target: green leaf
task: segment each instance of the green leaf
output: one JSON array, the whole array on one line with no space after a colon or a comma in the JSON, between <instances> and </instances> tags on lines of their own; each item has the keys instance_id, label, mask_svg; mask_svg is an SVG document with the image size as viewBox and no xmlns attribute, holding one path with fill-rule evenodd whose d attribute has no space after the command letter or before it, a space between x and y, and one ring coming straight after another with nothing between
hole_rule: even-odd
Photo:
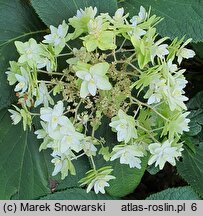
<instances>
[{"instance_id":1,"label":"green leaf","mask_svg":"<svg viewBox=\"0 0 203 216\"><path fill-rule=\"evenodd\" d=\"M9 64L9 60L17 60L17 53L13 42L16 40L25 40L29 37L34 37L41 32L42 32L42 28L45 28L40 19L38 18L33 9L29 4L19 0L14 0L10 1L6 0L0 0L0 32L1 30L0 37L0 109L10 105L14 98L14 94L11 87L9 86L7 81L5 72Z\"/></svg>"},{"instance_id":2,"label":"green leaf","mask_svg":"<svg viewBox=\"0 0 203 216\"><path fill-rule=\"evenodd\" d=\"M154 164L151 165L147 167L147 171L152 175L156 175L160 170L158 166L156 167L155 168Z\"/></svg>"},{"instance_id":3,"label":"green leaf","mask_svg":"<svg viewBox=\"0 0 203 216\"><path fill-rule=\"evenodd\" d=\"M64 20L68 21L67 20L71 17L75 15L77 10L81 8L83 9L86 7L90 6L94 7L95 5L98 9L98 12L108 12L112 14L116 11L117 7L117 1L115 0L84 0L56 0L58 1L52 0L31 0L32 4L36 11L39 16L47 26L51 25L58 26Z\"/></svg>"},{"instance_id":4,"label":"green leaf","mask_svg":"<svg viewBox=\"0 0 203 216\"><path fill-rule=\"evenodd\" d=\"M202 14L203 8L203 1L195 0L164 0L160 1L154 0L127 0L119 3L119 7L124 7L126 12L129 12L131 16L137 15L138 12L141 5L145 7L147 11L151 5L152 10L150 14L155 14L159 16L165 18L157 27L159 33L163 36L168 36L172 38L178 37L180 38L186 35L186 39L192 37L194 42L203 41L203 24L202 26L203 18Z\"/></svg>"},{"instance_id":5,"label":"green leaf","mask_svg":"<svg viewBox=\"0 0 203 216\"><path fill-rule=\"evenodd\" d=\"M191 100L190 98L190 100L187 104L188 109L191 110L195 110L202 109L203 111L203 91L198 92Z\"/></svg>"},{"instance_id":6,"label":"green leaf","mask_svg":"<svg viewBox=\"0 0 203 216\"><path fill-rule=\"evenodd\" d=\"M200 200L199 196L198 196L190 186L183 186L185 187L171 188L167 189L157 193L153 194L146 198L146 200Z\"/></svg>"},{"instance_id":7,"label":"green leaf","mask_svg":"<svg viewBox=\"0 0 203 216\"><path fill-rule=\"evenodd\" d=\"M105 195L100 194L96 194L92 191L91 191L88 193L86 193L86 190L79 188L74 188L70 189L67 189L67 190L48 195L40 199L43 200L109 200L116 199L108 195L104 194Z\"/></svg>"},{"instance_id":8,"label":"green leaf","mask_svg":"<svg viewBox=\"0 0 203 216\"><path fill-rule=\"evenodd\" d=\"M1 147L0 156L1 160L0 171L0 199L33 199L50 193L50 189L48 187L48 175L47 171L46 162L42 153L39 153L39 144L34 134L30 132L24 132L21 124L14 126L11 123L10 117L7 111L5 109L0 111L0 149Z\"/></svg>"},{"instance_id":9,"label":"green leaf","mask_svg":"<svg viewBox=\"0 0 203 216\"><path fill-rule=\"evenodd\" d=\"M203 42L198 42L200 43L193 43L191 44L194 51L195 51L196 55L196 56L201 63L203 63Z\"/></svg>"},{"instance_id":10,"label":"green leaf","mask_svg":"<svg viewBox=\"0 0 203 216\"><path fill-rule=\"evenodd\" d=\"M196 150L196 155L187 148L183 151L183 157L181 163L180 160L177 164L177 168L178 172L192 187L202 198L203 196L203 183L202 185L203 179L203 149L197 147Z\"/></svg>"},{"instance_id":11,"label":"green leaf","mask_svg":"<svg viewBox=\"0 0 203 216\"><path fill-rule=\"evenodd\" d=\"M148 157L144 157L142 160L141 169L134 168L130 168L129 165L120 164L119 160L117 160L113 162L107 163L107 165L111 165L114 170L112 174L112 175L116 177L117 178L111 181L110 182L110 187L106 188L107 193L112 196L117 197L123 197L131 193L136 189L139 184L146 169L148 160Z\"/></svg>"},{"instance_id":12,"label":"green leaf","mask_svg":"<svg viewBox=\"0 0 203 216\"><path fill-rule=\"evenodd\" d=\"M192 143L194 147L191 148L191 144L189 145L185 145L185 149L183 152L183 156L182 161L177 162L177 168L178 172L191 186L202 198L203 196L203 184L202 186L203 178L203 132L202 128L203 118L203 91L202 91L198 93L191 99L190 100L188 104L187 103L188 108L191 112L189 116L190 120L191 120L190 125L190 131L184 135L184 139L183 140L187 141L187 140Z\"/></svg>"}]
</instances>

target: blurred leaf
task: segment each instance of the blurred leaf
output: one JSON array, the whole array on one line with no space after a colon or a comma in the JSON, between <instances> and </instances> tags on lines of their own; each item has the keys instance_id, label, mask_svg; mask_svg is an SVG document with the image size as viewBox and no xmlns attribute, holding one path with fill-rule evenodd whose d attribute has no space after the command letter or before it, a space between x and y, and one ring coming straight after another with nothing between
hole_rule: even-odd
<instances>
[{"instance_id":1,"label":"blurred leaf","mask_svg":"<svg viewBox=\"0 0 203 216\"><path fill-rule=\"evenodd\" d=\"M187 104L188 109L191 110L197 110L202 109L203 111L203 91L198 92L193 98L190 99L190 100Z\"/></svg>"},{"instance_id":2,"label":"blurred leaf","mask_svg":"<svg viewBox=\"0 0 203 216\"><path fill-rule=\"evenodd\" d=\"M156 167L155 168L154 164L151 165L147 167L147 171L152 175L156 175L160 170L158 166Z\"/></svg>"},{"instance_id":3,"label":"blurred leaf","mask_svg":"<svg viewBox=\"0 0 203 216\"><path fill-rule=\"evenodd\" d=\"M196 152L196 154L192 153L187 147L183 152L183 157L181 163L180 160L177 164L177 168L178 172L191 186L202 198L203 196L203 183L202 185L203 179L203 149L201 149L197 147Z\"/></svg>"},{"instance_id":4,"label":"blurred leaf","mask_svg":"<svg viewBox=\"0 0 203 216\"><path fill-rule=\"evenodd\" d=\"M113 180L110 183L110 187L106 188L107 193L112 196L119 197L123 197L133 192L137 187L140 183L146 169L148 160L148 157L143 157L142 160L141 169L135 168L130 168L129 165L121 164L120 163L119 159L118 159L115 161L107 163L107 164L112 166L114 170L112 174L113 175L117 178ZM100 165L102 164L101 162Z\"/></svg>"},{"instance_id":5,"label":"blurred leaf","mask_svg":"<svg viewBox=\"0 0 203 216\"><path fill-rule=\"evenodd\" d=\"M199 196L196 194L190 186L184 186L186 187L170 188L157 193L153 194L146 198L146 200L200 200Z\"/></svg>"},{"instance_id":6,"label":"blurred leaf","mask_svg":"<svg viewBox=\"0 0 203 216\"><path fill-rule=\"evenodd\" d=\"M48 172L45 159L43 153L39 153L39 144L34 134L28 131L24 132L21 123L14 127L11 123L10 116L6 110L0 110L0 149L1 147L0 156L1 160L0 171L0 199L34 199L47 194L51 192L48 187Z\"/></svg>"},{"instance_id":7,"label":"blurred leaf","mask_svg":"<svg viewBox=\"0 0 203 216\"><path fill-rule=\"evenodd\" d=\"M172 38L178 37L180 38L186 35L186 38L192 38L194 42L203 41L203 18L202 14L203 8L203 1L197 0L163 0L159 1L155 0L144 0L140 1L136 0L127 0L119 3L119 7L124 7L126 12L129 12L131 16L137 15L139 11L141 5L145 7L147 11L151 5L152 10L150 14L157 14L155 15L165 18L157 27L159 33L163 36L168 36Z\"/></svg>"},{"instance_id":8,"label":"blurred leaf","mask_svg":"<svg viewBox=\"0 0 203 216\"><path fill-rule=\"evenodd\" d=\"M71 188L73 189L68 189L63 191L54 193L46 196L40 199L43 200L109 200L116 199L108 195L104 194L96 194L92 191L91 190L88 194L86 191L86 190L79 188Z\"/></svg>"},{"instance_id":9,"label":"blurred leaf","mask_svg":"<svg viewBox=\"0 0 203 216\"><path fill-rule=\"evenodd\" d=\"M200 60L203 64L203 42L198 42L200 43L192 43L193 50L195 51L196 55Z\"/></svg>"},{"instance_id":10,"label":"blurred leaf","mask_svg":"<svg viewBox=\"0 0 203 216\"><path fill-rule=\"evenodd\" d=\"M107 12L111 14L112 14L116 11L117 7L117 1L115 0L85 0L87 1L81 0L56 0L58 1L52 0L31 0L33 6L39 16L47 26L51 25L58 26L64 20L68 21L67 20L75 15L77 10L81 8L83 9L88 6L97 7L99 13L103 12Z\"/></svg>"}]
</instances>

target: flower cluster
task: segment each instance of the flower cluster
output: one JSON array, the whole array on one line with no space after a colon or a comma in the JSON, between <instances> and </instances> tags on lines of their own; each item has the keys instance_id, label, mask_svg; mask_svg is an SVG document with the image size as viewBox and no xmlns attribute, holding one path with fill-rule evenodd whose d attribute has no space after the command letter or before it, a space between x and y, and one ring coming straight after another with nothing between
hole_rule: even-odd
<instances>
[{"instance_id":1,"label":"flower cluster","mask_svg":"<svg viewBox=\"0 0 203 216\"><path fill-rule=\"evenodd\" d=\"M111 166L99 167L95 162L97 154L103 155L104 160L109 161L119 160L121 164L127 164L131 168L141 169L142 165L142 158L150 155L148 165L154 164L162 169L167 161L174 166L183 149L183 144L180 140L182 134L189 131L189 122L187 109L185 103L188 99L185 95L184 89L187 83L184 74L185 70L180 68L181 60L191 58L196 54L186 47L192 39L187 40L175 38L172 42L166 37L157 39L156 24L161 20L156 15L151 16L141 5L139 14L129 19L123 8L119 8L112 17L107 13L97 14L97 8L90 7L78 10L76 15L68 20L68 23L64 21L58 27L50 26L50 33L44 36L44 40L40 44L32 38L25 42L16 41L15 45L20 56L17 62L11 60L9 69L6 73L10 85L15 85L14 90L18 99L18 106L14 106L15 110L9 109L14 124L18 124L22 119L24 130L31 126L33 117L41 121L41 127L34 131L38 139L42 139L40 150L50 149L54 168L52 175L60 173L63 180L69 173L75 175L77 171L73 162L80 157L88 157L92 168L80 182L82 187L87 185L87 193L93 188L95 192L105 193L104 188L109 186L109 181L116 178L110 174L114 171ZM106 117L111 122L104 126L112 129L112 136L117 136L117 144L109 147L104 137L98 137L95 132L104 124ZM66 66L61 69L65 64L60 62L65 59ZM76 44L73 48L71 44Z\"/></svg>"}]
</instances>

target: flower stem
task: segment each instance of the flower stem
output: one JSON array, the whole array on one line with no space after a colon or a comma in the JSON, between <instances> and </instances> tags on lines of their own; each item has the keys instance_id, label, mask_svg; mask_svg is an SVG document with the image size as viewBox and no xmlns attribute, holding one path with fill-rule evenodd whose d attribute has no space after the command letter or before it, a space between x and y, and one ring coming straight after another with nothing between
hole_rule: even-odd
<instances>
[{"instance_id":1,"label":"flower stem","mask_svg":"<svg viewBox=\"0 0 203 216\"><path fill-rule=\"evenodd\" d=\"M137 123L137 127L138 127L144 131L151 137L154 142L159 143L159 142L150 132L150 131L143 127L138 124L140 123Z\"/></svg>"},{"instance_id":2,"label":"flower stem","mask_svg":"<svg viewBox=\"0 0 203 216\"><path fill-rule=\"evenodd\" d=\"M84 152L79 155L71 159L72 160L74 160L79 158L85 155L85 152Z\"/></svg>"},{"instance_id":3,"label":"flower stem","mask_svg":"<svg viewBox=\"0 0 203 216\"><path fill-rule=\"evenodd\" d=\"M60 57L72 55L74 54L71 52L69 53L60 54L56 57Z\"/></svg>"},{"instance_id":4,"label":"flower stem","mask_svg":"<svg viewBox=\"0 0 203 216\"><path fill-rule=\"evenodd\" d=\"M155 109L146 103L144 103L138 100L137 98L132 97L130 98L136 102L136 104L145 106L151 109L152 110L158 115L166 121L169 122L171 121L168 119L160 113Z\"/></svg>"},{"instance_id":5,"label":"flower stem","mask_svg":"<svg viewBox=\"0 0 203 216\"><path fill-rule=\"evenodd\" d=\"M93 156L90 156L91 163L94 170L96 171L96 166L94 162Z\"/></svg>"},{"instance_id":6,"label":"flower stem","mask_svg":"<svg viewBox=\"0 0 203 216\"><path fill-rule=\"evenodd\" d=\"M58 75L63 76L63 73L55 72L50 72L42 70L38 70L38 72L43 73L50 75Z\"/></svg>"},{"instance_id":7,"label":"flower stem","mask_svg":"<svg viewBox=\"0 0 203 216\"><path fill-rule=\"evenodd\" d=\"M73 50L66 42L66 46L73 52Z\"/></svg>"}]
</instances>

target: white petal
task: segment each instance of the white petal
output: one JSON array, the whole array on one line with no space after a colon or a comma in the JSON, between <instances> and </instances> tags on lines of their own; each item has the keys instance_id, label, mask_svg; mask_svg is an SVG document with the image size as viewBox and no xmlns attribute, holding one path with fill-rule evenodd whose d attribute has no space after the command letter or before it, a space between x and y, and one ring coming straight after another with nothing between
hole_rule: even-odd
<instances>
[{"instance_id":1,"label":"white petal","mask_svg":"<svg viewBox=\"0 0 203 216\"><path fill-rule=\"evenodd\" d=\"M49 107L47 108L41 108L40 111L40 115L41 113L40 118L44 121L50 122L51 120L52 109Z\"/></svg>"},{"instance_id":2,"label":"white petal","mask_svg":"<svg viewBox=\"0 0 203 216\"><path fill-rule=\"evenodd\" d=\"M76 76L80 78L81 79L85 80L86 76L90 73L87 71L77 71L76 74ZM87 79L87 81L88 81L88 80Z\"/></svg>"},{"instance_id":3,"label":"white petal","mask_svg":"<svg viewBox=\"0 0 203 216\"><path fill-rule=\"evenodd\" d=\"M109 68L109 64L106 62L102 63L100 63L96 64L90 68L90 72L92 75L97 74L95 75L99 75L101 76L106 74Z\"/></svg>"},{"instance_id":4,"label":"white petal","mask_svg":"<svg viewBox=\"0 0 203 216\"><path fill-rule=\"evenodd\" d=\"M95 81L90 81L88 84L88 90L92 96L95 96L96 95L97 87L95 83L93 82Z\"/></svg>"},{"instance_id":5,"label":"white petal","mask_svg":"<svg viewBox=\"0 0 203 216\"><path fill-rule=\"evenodd\" d=\"M98 88L98 89L105 90L110 90L112 87L111 83L108 81L109 80L105 78L100 76L99 79L96 79L96 84Z\"/></svg>"},{"instance_id":6,"label":"white petal","mask_svg":"<svg viewBox=\"0 0 203 216\"><path fill-rule=\"evenodd\" d=\"M80 97L84 98L89 94L88 87L88 82L87 81L83 81L81 85L80 93Z\"/></svg>"}]
</instances>

